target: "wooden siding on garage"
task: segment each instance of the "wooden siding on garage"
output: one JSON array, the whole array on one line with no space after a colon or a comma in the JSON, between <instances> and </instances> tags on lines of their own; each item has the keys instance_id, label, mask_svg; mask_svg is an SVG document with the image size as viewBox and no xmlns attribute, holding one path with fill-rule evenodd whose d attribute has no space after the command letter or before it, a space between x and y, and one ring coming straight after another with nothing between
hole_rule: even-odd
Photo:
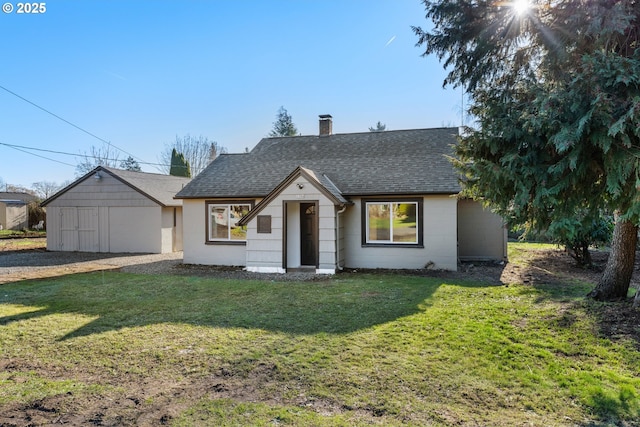
<instances>
[{"instance_id":1,"label":"wooden siding on garage","mask_svg":"<svg viewBox=\"0 0 640 427\"><path fill-rule=\"evenodd\" d=\"M100 248L99 245L98 220L98 209L95 207L78 207L77 212L78 224L77 228L78 250L84 252L98 252Z\"/></svg>"},{"instance_id":2,"label":"wooden siding on garage","mask_svg":"<svg viewBox=\"0 0 640 427\"><path fill-rule=\"evenodd\" d=\"M77 208L60 208L59 212L56 214L55 210L50 210L48 217L52 217L59 216L59 221L60 239L55 245L53 241L51 250L78 251L78 242L77 231L78 225Z\"/></svg>"},{"instance_id":3,"label":"wooden siding on garage","mask_svg":"<svg viewBox=\"0 0 640 427\"><path fill-rule=\"evenodd\" d=\"M101 173L102 178L98 180L92 176L78 183L50 202L47 207L47 249L57 251L116 252L129 252L152 253L171 252L174 248L174 235L183 230L174 225L174 209L176 209L176 223L181 220L181 207L164 208L144 195L106 173ZM182 235L179 239L182 250Z\"/></svg>"},{"instance_id":4,"label":"wooden siding on garage","mask_svg":"<svg viewBox=\"0 0 640 427\"><path fill-rule=\"evenodd\" d=\"M101 173L102 178L98 180L92 177L86 179L50 202L47 206L62 207L84 207L88 206L103 207L154 207L159 205L132 188L106 173Z\"/></svg>"},{"instance_id":5,"label":"wooden siding on garage","mask_svg":"<svg viewBox=\"0 0 640 427\"><path fill-rule=\"evenodd\" d=\"M100 248L99 209L94 207L85 207L81 208L71 207L60 208L54 207L48 209L47 216L47 249L54 251L73 251L100 252Z\"/></svg>"}]
</instances>

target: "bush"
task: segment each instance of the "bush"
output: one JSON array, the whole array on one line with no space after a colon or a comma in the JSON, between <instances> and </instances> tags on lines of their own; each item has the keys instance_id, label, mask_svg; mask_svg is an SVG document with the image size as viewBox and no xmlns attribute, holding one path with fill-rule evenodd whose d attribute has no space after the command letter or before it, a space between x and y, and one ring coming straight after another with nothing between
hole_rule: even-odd
<instances>
[{"instance_id":1,"label":"bush","mask_svg":"<svg viewBox=\"0 0 640 427\"><path fill-rule=\"evenodd\" d=\"M583 217L579 214L572 218L567 218L561 221L556 222L549 227L548 233L552 237L554 242L563 245L580 266L592 266L592 260L588 247L608 244L612 236L614 225L614 220L612 215L601 214L597 217Z\"/></svg>"},{"instance_id":2,"label":"bush","mask_svg":"<svg viewBox=\"0 0 640 427\"><path fill-rule=\"evenodd\" d=\"M31 228L36 224L37 224L41 221L45 221L44 224L46 224L46 211L40 206L39 202L33 201L28 204L28 223Z\"/></svg>"}]
</instances>

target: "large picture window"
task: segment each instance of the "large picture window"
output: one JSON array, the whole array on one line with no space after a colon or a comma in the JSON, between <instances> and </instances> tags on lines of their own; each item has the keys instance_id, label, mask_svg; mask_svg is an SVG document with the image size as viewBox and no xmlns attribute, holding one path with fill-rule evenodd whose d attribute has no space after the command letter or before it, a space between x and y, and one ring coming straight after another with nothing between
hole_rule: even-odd
<instances>
[{"instance_id":1,"label":"large picture window","mask_svg":"<svg viewBox=\"0 0 640 427\"><path fill-rule=\"evenodd\" d=\"M252 206L251 204L218 203L207 203L207 241L212 242L246 242L246 237L247 231L246 226L239 226L238 223L242 217L250 211Z\"/></svg>"},{"instance_id":2,"label":"large picture window","mask_svg":"<svg viewBox=\"0 0 640 427\"><path fill-rule=\"evenodd\" d=\"M421 202L417 200L387 201L374 200L369 201L365 201L363 205L363 244L376 245L422 245L422 239L420 226L421 206Z\"/></svg>"}]
</instances>

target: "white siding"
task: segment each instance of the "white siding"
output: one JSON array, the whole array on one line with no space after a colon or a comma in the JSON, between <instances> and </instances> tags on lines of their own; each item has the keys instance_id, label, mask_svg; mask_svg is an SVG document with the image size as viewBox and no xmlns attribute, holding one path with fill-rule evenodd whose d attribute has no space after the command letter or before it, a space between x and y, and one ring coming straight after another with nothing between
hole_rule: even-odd
<instances>
[{"instance_id":1,"label":"white siding","mask_svg":"<svg viewBox=\"0 0 640 427\"><path fill-rule=\"evenodd\" d=\"M349 207L343 215L344 220L345 246L345 263L347 268L397 268L416 269L423 268L429 263L433 263L433 268L452 270L457 270L457 254L456 231L457 199L451 196L441 195L423 197L423 232L424 248L386 246L380 247L363 247L362 243L361 208L361 199L354 199L355 204Z\"/></svg>"},{"instance_id":2,"label":"white siding","mask_svg":"<svg viewBox=\"0 0 640 427\"><path fill-rule=\"evenodd\" d=\"M88 206L121 207L156 207L158 204L116 179L106 173L102 173L100 181L90 177L79 183L49 203L48 207L52 206L57 207L83 207Z\"/></svg>"},{"instance_id":3,"label":"white siding","mask_svg":"<svg viewBox=\"0 0 640 427\"><path fill-rule=\"evenodd\" d=\"M342 269L345 265L345 227L344 225L345 221L345 212L337 213L336 217L337 229L337 239L338 237L337 246L338 251L337 255L338 261L338 267Z\"/></svg>"},{"instance_id":4,"label":"white siding","mask_svg":"<svg viewBox=\"0 0 640 427\"><path fill-rule=\"evenodd\" d=\"M284 189L261 211L259 215L270 215L272 219L272 228L271 233L257 233L257 222L255 218L248 223L247 266L264 270L271 269L281 269L283 265L283 238L284 234L283 225L283 215L285 203L287 207L287 259L285 268L300 268L300 237L299 204L317 202L318 206L317 210L319 231L319 259L318 270L329 271L336 271L335 216L336 207L325 195L303 177L299 177Z\"/></svg>"},{"instance_id":5,"label":"white siding","mask_svg":"<svg viewBox=\"0 0 640 427\"><path fill-rule=\"evenodd\" d=\"M242 266L246 265L246 246L242 245L206 244L206 225L207 216L204 200L183 200L182 214L183 222L183 240L184 262L188 264L222 265L235 266Z\"/></svg>"},{"instance_id":6,"label":"white siding","mask_svg":"<svg viewBox=\"0 0 640 427\"><path fill-rule=\"evenodd\" d=\"M47 250L52 251L57 251L61 250L59 246L61 239L61 229L60 212L60 208L56 207L47 207L46 226L47 233L46 238Z\"/></svg>"},{"instance_id":7,"label":"white siding","mask_svg":"<svg viewBox=\"0 0 640 427\"><path fill-rule=\"evenodd\" d=\"M171 206L171 208L161 208L161 245L160 249L162 253L173 252L173 244L175 231L174 226L174 210Z\"/></svg>"},{"instance_id":8,"label":"white siding","mask_svg":"<svg viewBox=\"0 0 640 427\"><path fill-rule=\"evenodd\" d=\"M282 268L283 260L283 206L282 199L277 198L261 211L259 215L267 215L271 216L271 233L267 234L263 233L257 233L257 220L254 218L248 225L247 230L246 265L249 267L257 267L262 268L267 267Z\"/></svg>"},{"instance_id":9,"label":"white siding","mask_svg":"<svg viewBox=\"0 0 640 427\"><path fill-rule=\"evenodd\" d=\"M160 229L161 231L161 211L159 206L154 207L113 207L109 208L109 220L110 252L117 252L160 253L162 243Z\"/></svg>"}]
</instances>

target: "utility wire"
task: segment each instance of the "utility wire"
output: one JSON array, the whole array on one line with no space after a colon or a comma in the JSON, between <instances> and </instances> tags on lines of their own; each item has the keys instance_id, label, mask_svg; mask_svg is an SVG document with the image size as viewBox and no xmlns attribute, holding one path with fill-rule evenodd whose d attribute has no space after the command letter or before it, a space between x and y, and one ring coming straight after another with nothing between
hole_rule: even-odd
<instances>
[{"instance_id":1,"label":"utility wire","mask_svg":"<svg viewBox=\"0 0 640 427\"><path fill-rule=\"evenodd\" d=\"M79 157L84 157L103 160L108 161L112 161L116 162L122 160L117 158L105 158L91 155L87 154L75 154L67 152L58 151L32 147L10 144L0 142L0 145L6 146L20 151L60 163L76 167L70 164L51 159L50 159L24 150L30 150L50 153L70 156ZM166 164L146 162L141 161L137 164L149 165L154 166L162 166L166 167L171 165Z\"/></svg>"},{"instance_id":2,"label":"utility wire","mask_svg":"<svg viewBox=\"0 0 640 427\"><path fill-rule=\"evenodd\" d=\"M8 146L9 147L15 150L19 151L38 157L55 162L65 165L70 166L75 168L77 166L68 163L53 159L24 150L20 148L17 147L19 146L14 146L7 144L0 143L2 145ZM47 150L42 150L45 151Z\"/></svg>"},{"instance_id":3,"label":"utility wire","mask_svg":"<svg viewBox=\"0 0 640 427\"><path fill-rule=\"evenodd\" d=\"M98 140L136 159L136 157L124 150L114 145L110 142L92 133L69 121L50 111L27 99L1 85L0 84L0 89L1 89L28 103L37 108L73 127Z\"/></svg>"}]
</instances>

